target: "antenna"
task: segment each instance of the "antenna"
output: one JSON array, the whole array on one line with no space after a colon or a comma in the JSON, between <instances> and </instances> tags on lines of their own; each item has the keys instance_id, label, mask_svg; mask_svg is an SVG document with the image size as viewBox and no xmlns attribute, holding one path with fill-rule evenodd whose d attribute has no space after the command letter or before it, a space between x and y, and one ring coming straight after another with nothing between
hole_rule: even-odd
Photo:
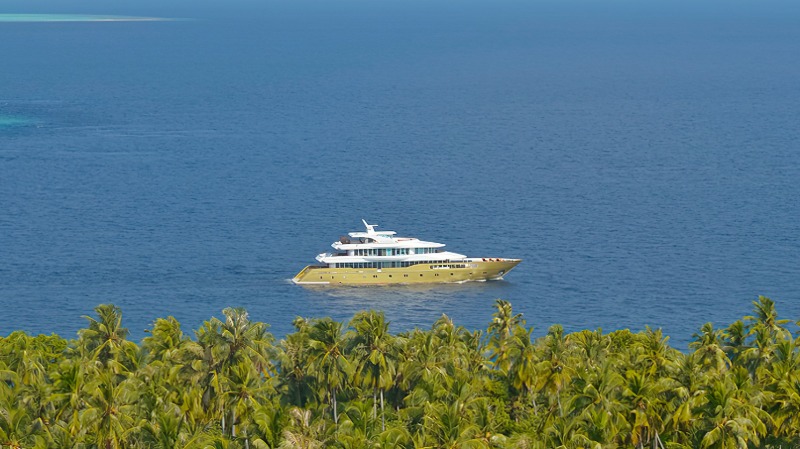
<instances>
[{"instance_id":1,"label":"antenna","mask_svg":"<svg viewBox=\"0 0 800 449\"><path fill-rule=\"evenodd\" d=\"M376 233L375 232L374 228L378 226L377 224L371 225L367 223L363 218L362 221L365 226L367 230L367 233L372 234Z\"/></svg>"}]
</instances>

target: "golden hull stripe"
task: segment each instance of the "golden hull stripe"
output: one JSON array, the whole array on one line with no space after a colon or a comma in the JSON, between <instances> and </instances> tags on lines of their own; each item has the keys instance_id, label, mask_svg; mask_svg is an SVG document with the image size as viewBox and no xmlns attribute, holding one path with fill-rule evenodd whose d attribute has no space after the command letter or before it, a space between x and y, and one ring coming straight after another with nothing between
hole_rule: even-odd
<instances>
[{"instance_id":1,"label":"golden hull stripe","mask_svg":"<svg viewBox=\"0 0 800 449\"><path fill-rule=\"evenodd\" d=\"M464 262L453 262L437 264L418 264L407 267L387 268L331 268L323 266L307 266L292 279L295 284L376 285L432 283L453 283L501 279L507 273L520 263L521 259L497 259L495 260ZM464 266L464 268L458 268L453 266Z\"/></svg>"}]
</instances>

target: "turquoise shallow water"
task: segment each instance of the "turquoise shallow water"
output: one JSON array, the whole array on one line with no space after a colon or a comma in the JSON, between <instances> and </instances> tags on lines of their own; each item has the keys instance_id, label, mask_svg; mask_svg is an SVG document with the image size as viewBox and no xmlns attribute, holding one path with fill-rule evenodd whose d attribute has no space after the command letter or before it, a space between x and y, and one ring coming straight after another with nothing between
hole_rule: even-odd
<instances>
[{"instance_id":1,"label":"turquoise shallow water","mask_svg":"<svg viewBox=\"0 0 800 449\"><path fill-rule=\"evenodd\" d=\"M469 328L486 328L495 298L509 299L540 335L554 322L570 330L660 327L682 348L706 320L722 326L747 314L759 293L774 298L782 315L800 320L799 136L800 13L793 3L772 2L768 8L746 3L621 2L602 6L588 2L435 2L234 2L224 9L207 3L76 4L72 13L194 18L190 21L52 24L6 23L0 27L4 63L0 75L0 265L0 336L16 329L73 336L96 304L110 301L122 306L126 324L138 340L155 317L174 315L190 330L227 306L243 306L281 337L297 315L347 318L364 307L385 310L395 331L432 324L443 312ZM361 217L398 232L448 244L448 249L478 257L521 257L524 262L501 282L421 288L302 288L287 281L342 234L360 229ZM59 4L10 3L7 11L64 12Z\"/></svg>"},{"instance_id":2,"label":"turquoise shallow water","mask_svg":"<svg viewBox=\"0 0 800 449\"><path fill-rule=\"evenodd\" d=\"M0 22L110 22L149 21L166 20L166 19L147 17L117 16L90 15L70 14L0 14Z\"/></svg>"},{"instance_id":3,"label":"turquoise shallow water","mask_svg":"<svg viewBox=\"0 0 800 449\"><path fill-rule=\"evenodd\" d=\"M25 117L5 116L0 115L0 127L12 127L29 125L33 123L33 121Z\"/></svg>"}]
</instances>

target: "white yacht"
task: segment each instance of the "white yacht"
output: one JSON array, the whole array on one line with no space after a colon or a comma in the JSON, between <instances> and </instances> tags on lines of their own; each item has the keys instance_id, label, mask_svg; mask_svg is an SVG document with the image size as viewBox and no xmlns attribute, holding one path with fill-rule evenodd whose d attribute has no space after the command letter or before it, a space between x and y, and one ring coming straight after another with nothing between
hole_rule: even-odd
<instances>
[{"instance_id":1,"label":"white yacht","mask_svg":"<svg viewBox=\"0 0 800 449\"><path fill-rule=\"evenodd\" d=\"M363 220L367 232L352 232L331 245L337 251L319 254L316 259L321 264L307 266L292 279L295 284L347 284L360 285L365 284L458 283L472 281L499 280L519 263L522 259L494 258L474 258L444 250L444 244L425 241L410 237L397 237L395 231L379 231L375 229L379 225L372 225Z\"/></svg>"}]
</instances>

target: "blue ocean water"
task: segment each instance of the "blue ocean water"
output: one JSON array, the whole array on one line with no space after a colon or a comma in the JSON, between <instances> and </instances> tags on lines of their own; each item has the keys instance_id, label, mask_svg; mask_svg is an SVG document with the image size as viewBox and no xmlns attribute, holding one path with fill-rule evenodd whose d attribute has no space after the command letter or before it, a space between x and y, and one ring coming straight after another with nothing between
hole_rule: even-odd
<instances>
[{"instance_id":1,"label":"blue ocean water","mask_svg":"<svg viewBox=\"0 0 800 449\"><path fill-rule=\"evenodd\" d=\"M0 336L17 329L73 337L97 303L119 304L133 338L140 339L155 318L173 315L190 331L226 307L240 305L283 337L295 316L349 318L359 309L385 310L394 331L429 326L443 313L473 330L487 327L496 297L509 300L540 336L555 322L569 330L659 327L682 349L705 321L722 327L749 313L759 294L775 299L782 317L800 320L800 26L800 7L794 2L555 1L244 1L216 4L198 2L58 3L5 1L0 13L123 15L182 19L156 22L0 23ZM525 261L503 281L431 287L304 288L288 280L340 235L361 229L361 218L403 234L448 244L450 250L480 257L519 257Z\"/></svg>"}]
</instances>

